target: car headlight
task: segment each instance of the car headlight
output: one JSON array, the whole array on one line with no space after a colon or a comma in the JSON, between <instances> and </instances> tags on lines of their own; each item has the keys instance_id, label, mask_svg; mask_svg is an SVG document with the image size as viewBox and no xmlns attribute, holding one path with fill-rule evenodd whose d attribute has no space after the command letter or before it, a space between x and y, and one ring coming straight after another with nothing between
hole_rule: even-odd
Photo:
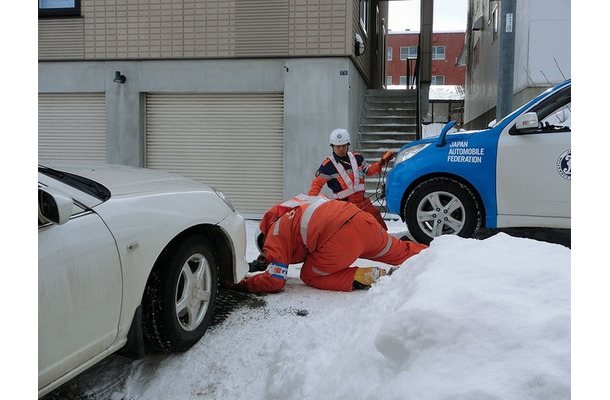
<instances>
[{"instance_id":1,"label":"car headlight","mask_svg":"<svg viewBox=\"0 0 610 400\"><path fill-rule=\"evenodd\" d=\"M429 143L424 143L408 147L398 152L398 153L395 159L395 165L400 163L409 159L431 144Z\"/></svg>"},{"instance_id":2,"label":"car headlight","mask_svg":"<svg viewBox=\"0 0 610 400\"><path fill-rule=\"evenodd\" d=\"M233 212L235 212L235 208L232 205L228 198L220 191L215 188L213 188L215 192L227 205Z\"/></svg>"}]
</instances>

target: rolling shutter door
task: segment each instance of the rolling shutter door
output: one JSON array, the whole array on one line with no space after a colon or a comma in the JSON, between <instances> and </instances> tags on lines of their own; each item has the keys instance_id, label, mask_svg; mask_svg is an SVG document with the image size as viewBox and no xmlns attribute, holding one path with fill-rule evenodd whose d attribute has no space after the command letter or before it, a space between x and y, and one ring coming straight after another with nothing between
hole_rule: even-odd
<instances>
[{"instance_id":1,"label":"rolling shutter door","mask_svg":"<svg viewBox=\"0 0 610 400\"><path fill-rule=\"evenodd\" d=\"M243 215L263 215L272 205L282 201L283 189L283 93L222 94L148 94L146 104L146 163L149 168L165 170L189 177L212 186L223 192Z\"/></svg>"},{"instance_id":2,"label":"rolling shutter door","mask_svg":"<svg viewBox=\"0 0 610 400\"><path fill-rule=\"evenodd\" d=\"M106 132L105 97L103 93L39 93L38 98L38 159L42 161L85 161L95 163L106 163Z\"/></svg>"}]
</instances>

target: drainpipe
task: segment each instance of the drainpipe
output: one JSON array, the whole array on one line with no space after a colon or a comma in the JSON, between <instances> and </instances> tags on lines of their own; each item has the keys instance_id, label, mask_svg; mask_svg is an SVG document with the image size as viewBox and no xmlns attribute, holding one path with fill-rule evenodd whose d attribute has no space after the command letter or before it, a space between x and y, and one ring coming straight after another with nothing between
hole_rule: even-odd
<instances>
[{"instance_id":1,"label":"drainpipe","mask_svg":"<svg viewBox=\"0 0 610 400\"><path fill-rule=\"evenodd\" d=\"M418 103L419 107L418 114L418 139L421 139L421 124L423 120L422 115L427 114L429 107L429 91L431 83L432 51L433 23L433 12L434 0L421 0L420 7L420 37L419 50L421 50L420 61L420 65L418 71L419 80L418 85Z\"/></svg>"},{"instance_id":2,"label":"drainpipe","mask_svg":"<svg viewBox=\"0 0 610 400\"><path fill-rule=\"evenodd\" d=\"M498 121L512 112L513 108L514 65L515 39L516 15L516 0L501 0L501 7L500 24L501 28L500 37L499 62L499 71L498 92L496 112L496 120Z\"/></svg>"}]
</instances>

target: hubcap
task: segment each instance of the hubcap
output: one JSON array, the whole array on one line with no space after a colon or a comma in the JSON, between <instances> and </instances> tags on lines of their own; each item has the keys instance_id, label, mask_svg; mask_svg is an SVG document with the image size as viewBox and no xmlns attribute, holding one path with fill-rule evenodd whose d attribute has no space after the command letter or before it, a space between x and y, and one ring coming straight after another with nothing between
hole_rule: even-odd
<instances>
[{"instance_id":1,"label":"hubcap","mask_svg":"<svg viewBox=\"0 0 610 400\"><path fill-rule=\"evenodd\" d=\"M200 325L204 318L208 309L211 296L211 275L210 266L206 258L201 254L194 254L183 265L177 285L175 307L176 305L176 315L179 323L185 331L191 331L195 329Z\"/></svg>"},{"instance_id":2,"label":"hubcap","mask_svg":"<svg viewBox=\"0 0 610 400\"><path fill-rule=\"evenodd\" d=\"M419 204L417 210L417 219L420 229L426 234L431 237L437 237L444 234L458 234L466 223L466 214L464 206L458 198L449 192L438 191L428 194Z\"/></svg>"}]
</instances>

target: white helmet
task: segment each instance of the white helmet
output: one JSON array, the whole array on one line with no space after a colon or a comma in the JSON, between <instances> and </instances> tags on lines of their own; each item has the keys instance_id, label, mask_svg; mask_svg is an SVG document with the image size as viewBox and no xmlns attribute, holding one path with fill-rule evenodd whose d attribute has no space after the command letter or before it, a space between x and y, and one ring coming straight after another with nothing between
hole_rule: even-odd
<instances>
[{"instance_id":1,"label":"white helmet","mask_svg":"<svg viewBox=\"0 0 610 400\"><path fill-rule=\"evenodd\" d=\"M333 130L330 134L330 145L341 145L350 144L350 136L349 132L345 129L341 128L338 128Z\"/></svg>"}]
</instances>

